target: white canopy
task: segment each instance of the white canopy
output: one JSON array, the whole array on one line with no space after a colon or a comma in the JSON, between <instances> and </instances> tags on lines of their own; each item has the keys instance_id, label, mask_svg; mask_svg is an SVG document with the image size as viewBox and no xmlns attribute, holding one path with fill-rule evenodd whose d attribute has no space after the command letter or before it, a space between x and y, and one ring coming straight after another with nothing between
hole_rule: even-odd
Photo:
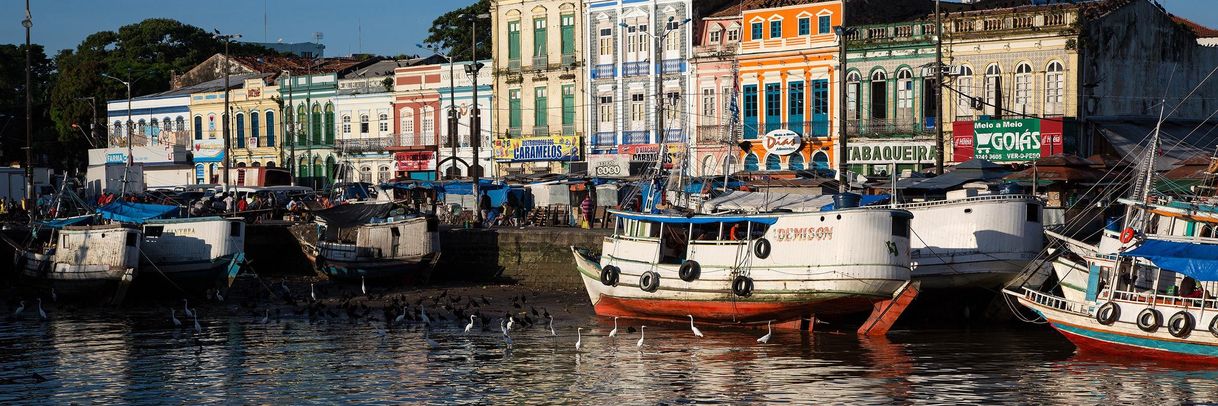
<instances>
[{"instance_id":1,"label":"white canopy","mask_svg":"<svg viewBox=\"0 0 1218 406\"><path fill-rule=\"evenodd\" d=\"M729 191L727 194L705 201L702 206L702 212L710 213L730 211L745 212L755 212L779 210L789 210L795 212L818 212L826 205L833 203L833 195L818 195L787 193Z\"/></svg>"}]
</instances>

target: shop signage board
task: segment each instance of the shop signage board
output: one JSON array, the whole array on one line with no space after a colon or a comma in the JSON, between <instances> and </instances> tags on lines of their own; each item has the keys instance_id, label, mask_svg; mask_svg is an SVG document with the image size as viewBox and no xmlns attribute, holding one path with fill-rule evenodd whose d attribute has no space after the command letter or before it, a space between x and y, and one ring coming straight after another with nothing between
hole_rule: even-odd
<instances>
[{"instance_id":1,"label":"shop signage board","mask_svg":"<svg viewBox=\"0 0 1218 406\"><path fill-rule=\"evenodd\" d=\"M850 142L847 147L849 152L848 161L853 164L883 164L896 163L903 164L934 163L936 158L936 149L933 141L923 141L903 140L901 141L879 142Z\"/></svg>"},{"instance_id":2,"label":"shop signage board","mask_svg":"<svg viewBox=\"0 0 1218 406\"><path fill-rule=\"evenodd\" d=\"M504 162L570 161L580 160L581 136L543 136L541 137L533 137L502 139L494 139L494 156L497 161Z\"/></svg>"},{"instance_id":3,"label":"shop signage board","mask_svg":"<svg viewBox=\"0 0 1218 406\"><path fill-rule=\"evenodd\" d=\"M593 177L616 178L628 177L630 174L630 167L631 155L621 154L596 154L588 156L588 175Z\"/></svg>"},{"instance_id":4,"label":"shop signage board","mask_svg":"<svg viewBox=\"0 0 1218 406\"><path fill-rule=\"evenodd\" d=\"M802 139L799 134L787 129L777 129L766 134L763 140L765 148L769 154L785 155L789 155L799 151L802 145Z\"/></svg>"}]
</instances>

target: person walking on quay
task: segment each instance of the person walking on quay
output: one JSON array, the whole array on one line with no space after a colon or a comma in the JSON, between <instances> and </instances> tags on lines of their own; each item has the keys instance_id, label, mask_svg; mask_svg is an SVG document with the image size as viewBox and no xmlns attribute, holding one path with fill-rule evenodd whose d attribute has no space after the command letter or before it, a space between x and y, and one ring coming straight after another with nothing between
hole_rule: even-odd
<instances>
[{"instance_id":1,"label":"person walking on quay","mask_svg":"<svg viewBox=\"0 0 1218 406\"><path fill-rule=\"evenodd\" d=\"M483 193L479 197L479 209L482 217L486 223L484 224L493 224L490 222L494 221L489 216L492 206L491 200L488 194Z\"/></svg>"},{"instance_id":2,"label":"person walking on quay","mask_svg":"<svg viewBox=\"0 0 1218 406\"><path fill-rule=\"evenodd\" d=\"M589 192L583 200L580 205L581 212L583 216L582 218L581 227L587 229L591 228L593 220L593 214L594 204L593 204L591 195Z\"/></svg>"}]
</instances>

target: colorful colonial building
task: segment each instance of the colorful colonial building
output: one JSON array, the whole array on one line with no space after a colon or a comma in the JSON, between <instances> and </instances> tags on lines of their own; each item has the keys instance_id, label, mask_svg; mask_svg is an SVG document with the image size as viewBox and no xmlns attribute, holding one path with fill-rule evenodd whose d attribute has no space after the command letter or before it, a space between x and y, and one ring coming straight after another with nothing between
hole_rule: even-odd
<instances>
[{"instance_id":1,"label":"colorful colonial building","mask_svg":"<svg viewBox=\"0 0 1218 406\"><path fill-rule=\"evenodd\" d=\"M737 155L740 127L738 119L739 96L737 82L739 65L737 60L742 32L741 15L741 5L734 4L702 18L699 30L695 37L694 55L691 61L696 114L691 114L694 130L690 140L691 171L694 176L722 175L729 170L741 170Z\"/></svg>"},{"instance_id":2,"label":"colorful colonial building","mask_svg":"<svg viewBox=\"0 0 1218 406\"><path fill-rule=\"evenodd\" d=\"M836 93L840 87L837 72L838 38L833 29L843 22L842 1L814 2L791 1L785 6L742 10L743 36L740 47L739 70L743 140L748 143L741 148L739 157L745 171L812 170L828 170L836 166L834 146Z\"/></svg>"},{"instance_id":3,"label":"colorful colonial building","mask_svg":"<svg viewBox=\"0 0 1218 406\"><path fill-rule=\"evenodd\" d=\"M438 166L440 138L438 129L445 116L441 113L440 96L437 90L441 87L441 69L443 65L434 64L397 68L394 73L394 90L393 107L397 137L397 143L388 149L394 154L396 178L423 180L438 180Z\"/></svg>"},{"instance_id":4,"label":"colorful colonial building","mask_svg":"<svg viewBox=\"0 0 1218 406\"><path fill-rule=\"evenodd\" d=\"M394 70L400 66L400 61L383 60L361 69L344 74L338 79L338 89L334 102L337 113L337 138L334 151L340 156L339 176L342 180L375 183L383 183L394 179L392 154L387 150L396 143L393 109Z\"/></svg>"}]
</instances>

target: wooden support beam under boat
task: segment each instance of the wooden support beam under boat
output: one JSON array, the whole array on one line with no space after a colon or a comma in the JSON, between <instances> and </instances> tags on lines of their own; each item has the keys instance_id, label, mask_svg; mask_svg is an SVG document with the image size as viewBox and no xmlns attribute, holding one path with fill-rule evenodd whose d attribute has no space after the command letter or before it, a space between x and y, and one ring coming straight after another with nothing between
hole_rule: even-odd
<instances>
[{"instance_id":1,"label":"wooden support beam under boat","mask_svg":"<svg viewBox=\"0 0 1218 406\"><path fill-rule=\"evenodd\" d=\"M882 336L886 334L899 317L918 295L920 291L920 281L908 281L894 293L893 298L875 303L871 314L856 332L860 335L871 336Z\"/></svg>"}]
</instances>

